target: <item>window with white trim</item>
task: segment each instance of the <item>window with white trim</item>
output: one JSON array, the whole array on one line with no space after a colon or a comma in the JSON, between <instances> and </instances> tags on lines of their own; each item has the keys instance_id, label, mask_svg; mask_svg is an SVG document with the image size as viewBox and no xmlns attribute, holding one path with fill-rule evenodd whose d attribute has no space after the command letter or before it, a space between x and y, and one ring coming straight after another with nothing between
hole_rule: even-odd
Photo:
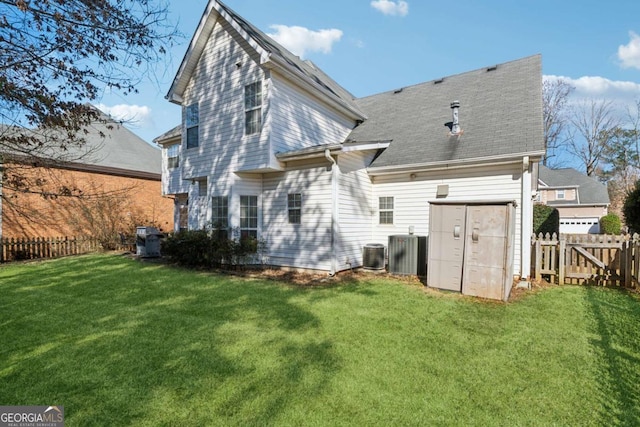
<instances>
[{"instance_id":1,"label":"window with white trim","mask_svg":"<svg viewBox=\"0 0 640 427\"><path fill-rule=\"evenodd\" d=\"M260 81L245 86L244 96L245 116L245 135L250 135L258 133L261 131L262 121L262 82Z\"/></svg>"},{"instance_id":2,"label":"window with white trim","mask_svg":"<svg viewBox=\"0 0 640 427\"><path fill-rule=\"evenodd\" d=\"M167 165L168 169L174 169L178 167L179 167L179 160L180 146L177 144L167 147Z\"/></svg>"},{"instance_id":3,"label":"window with white trim","mask_svg":"<svg viewBox=\"0 0 640 427\"><path fill-rule=\"evenodd\" d=\"M197 102L186 107L185 112L186 141L186 148L194 148L199 146L199 107Z\"/></svg>"},{"instance_id":4,"label":"window with white trim","mask_svg":"<svg viewBox=\"0 0 640 427\"><path fill-rule=\"evenodd\" d=\"M556 190L556 199L559 200L564 200L565 198L565 190L563 189L558 189L560 190Z\"/></svg>"},{"instance_id":5,"label":"window with white trim","mask_svg":"<svg viewBox=\"0 0 640 427\"><path fill-rule=\"evenodd\" d=\"M258 218L258 196L240 196L240 228L241 238L250 237L257 238Z\"/></svg>"},{"instance_id":6,"label":"window with white trim","mask_svg":"<svg viewBox=\"0 0 640 427\"><path fill-rule=\"evenodd\" d=\"M288 195L288 218L290 224L301 224L301 214L302 200L301 193L292 193Z\"/></svg>"},{"instance_id":7,"label":"window with white trim","mask_svg":"<svg viewBox=\"0 0 640 427\"><path fill-rule=\"evenodd\" d=\"M393 224L394 197L379 197L379 224Z\"/></svg>"}]
</instances>

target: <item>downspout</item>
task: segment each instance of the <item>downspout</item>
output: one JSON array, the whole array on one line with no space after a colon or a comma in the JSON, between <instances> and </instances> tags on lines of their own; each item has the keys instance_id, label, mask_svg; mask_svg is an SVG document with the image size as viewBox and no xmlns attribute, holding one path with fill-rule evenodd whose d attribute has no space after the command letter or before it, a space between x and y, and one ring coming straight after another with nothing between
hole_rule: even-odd
<instances>
[{"instance_id":1,"label":"downspout","mask_svg":"<svg viewBox=\"0 0 640 427\"><path fill-rule=\"evenodd\" d=\"M337 163L330 153L330 149L325 149L325 158L332 163L331 169L332 175L332 206L331 229L331 265L330 276L335 276L337 269L337 232L339 208L338 201L338 170Z\"/></svg>"},{"instance_id":2,"label":"downspout","mask_svg":"<svg viewBox=\"0 0 640 427\"><path fill-rule=\"evenodd\" d=\"M521 249L520 276L522 281L528 281L531 269L531 242L530 238L533 233L532 183L532 179L530 169L531 162L529 156L524 156L522 163L522 176L521 227Z\"/></svg>"}]
</instances>

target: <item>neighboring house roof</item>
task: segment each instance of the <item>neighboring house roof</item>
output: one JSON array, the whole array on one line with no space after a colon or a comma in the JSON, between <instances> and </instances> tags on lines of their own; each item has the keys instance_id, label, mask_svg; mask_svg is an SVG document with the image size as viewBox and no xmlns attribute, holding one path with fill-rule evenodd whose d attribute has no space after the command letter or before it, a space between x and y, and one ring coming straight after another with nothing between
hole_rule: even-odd
<instances>
[{"instance_id":1,"label":"neighboring house roof","mask_svg":"<svg viewBox=\"0 0 640 427\"><path fill-rule=\"evenodd\" d=\"M267 63L299 79L322 95L342 106L357 118L364 118L364 115L355 102L353 95L320 70L311 61L304 61L294 55L220 1L210 0L169 91L166 98L173 102L180 102L185 89L219 16L223 17L238 33L260 56L260 63L263 65Z\"/></svg>"},{"instance_id":2,"label":"neighboring house roof","mask_svg":"<svg viewBox=\"0 0 640 427\"><path fill-rule=\"evenodd\" d=\"M181 142L180 140L182 132L182 125L177 125L177 126L157 137L152 141L160 145L167 144L171 142Z\"/></svg>"},{"instance_id":3,"label":"neighboring house roof","mask_svg":"<svg viewBox=\"0 0 640 427\"><path fill-rule=\"evenodd\" d=\"M56 150L44 151L41 155L55 159L60 167L153 179L160 179L162 167L162 155L160 149L149 144L124 126L107 115L100 111L100 119L85 128L80 135L86 142L80 147L69 144L63 151Z\"/></svg>"},{"instance_id":4,"label":"neighboring house roof","mask_svg":"<svg viewBox=\"0 0 640 427\"><path fill-rule=\"evenodd\" d=\"M392 140L390 146L373 163L371 169L467 160L481 158L499 158L532 153L540 156L544 151L542 104L541 57L537 55L510 62L363 98L356 100L369 119L354 129L347 141ZM464 133L460 137L450 136L450 129L444 124L452 122L452 101L460 101L459 124Z\"/></svg>"},{"instance_id":5,"label":"neighboring house roof","mask_svg":"<svg viewBox=\"0 0 640 427\"><path fill-rule=\"evenodd\" d=\"M551 189L560 189L577 188L577 200L555 201L547 203L550 205L574 205L578 204L583 205L610 205L610 200L606 185L600 182L596 179L583 174L576 170L571 168L555 169L550 169L541 164L539 167L539 180L542 186Z\"/></svg>"}]
</instances>

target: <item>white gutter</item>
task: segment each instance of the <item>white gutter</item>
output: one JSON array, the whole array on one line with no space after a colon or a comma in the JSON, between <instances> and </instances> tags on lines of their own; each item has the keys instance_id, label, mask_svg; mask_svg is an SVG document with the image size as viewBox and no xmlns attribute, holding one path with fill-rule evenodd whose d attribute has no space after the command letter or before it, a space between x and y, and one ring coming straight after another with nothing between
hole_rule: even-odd
<instances>
[{"instance_id":1,"label":"white gutter","mask_svg":"<svg viewBox=\"0 0 640 427\"><path fill-rule=\"evenodd\" d=\"M331 155L330 149L325 149L325 156L332 164L331 170L332 174L332 217L331 224L332 222L331 233L331 266L330 275L332 276L336 274L337 268L337 246L338 224L339 207L338 192L338 168L337 163Z\"/></svg>"},{"instance_id":2,"label":"white gutter","mask_svg":"<svg viewBox=\"0 0 640 427\"><path fill-rule=\"evenodd\" d=\"M531 268L531 250L530 237L533 233L533 208L532 179L530 169L531 162L528 155L522 158L521 198L521 231L520 235L521 239L520 245L521 249L520 272L520 277L521 281L528 281L530 276Z\"/></svg>"},{"instance_id":3,"label":"white gutter","mask_svg":"<svg viewBox=\"0 0 640 427\"><path fill-rule=\"evenodd\" d=\"M417 172L424 171L425 169L434 170L447 170L452 169L476 167L480 165L501 165L513 163L521 163L523 157L527 156L533 159L544 156L544 151L536 151L536 152L513 154L480 158L463 159L424 163L419 163L407 165L389 166L371 167L366 170L371 175L389 175L398 173Z\"/></svg>"}]
</instances>

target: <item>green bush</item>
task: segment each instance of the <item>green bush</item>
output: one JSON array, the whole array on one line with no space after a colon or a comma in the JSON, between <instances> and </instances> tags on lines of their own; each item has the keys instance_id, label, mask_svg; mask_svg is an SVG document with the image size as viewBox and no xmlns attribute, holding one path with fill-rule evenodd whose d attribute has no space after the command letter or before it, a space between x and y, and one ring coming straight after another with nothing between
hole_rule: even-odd
<instances>
[{"instance_id":1,"label":"green bush","mask_svg":"<svg viewBox=\"0 0 640 427\"><path fill-rule=\"evenodd\" d=\"M599 220L600 226L600 234L612 234L617 235L621 234L621 227L622 227L620 218L614 213L609 214L604 216Z\"/></svg>"},{"instance_id":2,"label":"green bush","mask_svg":"<svg viewBox=\"0 0 640 427\"><path fill-rule=\"evenodd\" d=\"M626 226L628 226L631 232L635 233L640 232L640 181L637 181L635 187L628 195L625 201L623 208L623 213L625 221Z\"/></svg>"},{"instance_id":3,"label":"green bush","mask_svg":"<svg viewBox=\"0 0 640 427\"><path fill-rule=\"evenodd\" d=\"M535 204L533 207L533 229L535 234L537 235L541 233L545 234L547 233L552 234L554 233L559 234L559 213L557 209L543 204Z\"/></svg>"},{"instance_id":4,"label":"green bush","mask_svg":"<svg viewBox=\"0 0 640 427\"><path fill-rule=\"evenodd\" d=\"M176 263L184 266L209 268L214 267L232 267L246 265L252 255L256 255L263 246L257 239L250 237L235 239L229 238L226 231L215 228L211 230L183 231L167 237L162 243L162 253Z\"/></svg>"}]
</instances>

